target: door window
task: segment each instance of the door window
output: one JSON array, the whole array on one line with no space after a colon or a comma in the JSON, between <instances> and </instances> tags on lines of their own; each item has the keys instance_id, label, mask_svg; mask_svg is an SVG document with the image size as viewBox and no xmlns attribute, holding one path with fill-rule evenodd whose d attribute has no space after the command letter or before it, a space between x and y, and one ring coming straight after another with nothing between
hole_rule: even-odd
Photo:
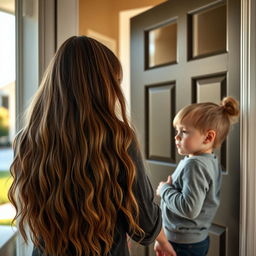
<instances>
[{"instance_id":1,"label":"door window","mask_svg":"<svg viewBox=\"0 0 256 256\"><path fill-rule=\"evenodd\" d=\"M176 63L177 59L177 22L172 22L157 28L147 31L146 32L146 69L169 64Z\"/></svg>"}]
</instances>

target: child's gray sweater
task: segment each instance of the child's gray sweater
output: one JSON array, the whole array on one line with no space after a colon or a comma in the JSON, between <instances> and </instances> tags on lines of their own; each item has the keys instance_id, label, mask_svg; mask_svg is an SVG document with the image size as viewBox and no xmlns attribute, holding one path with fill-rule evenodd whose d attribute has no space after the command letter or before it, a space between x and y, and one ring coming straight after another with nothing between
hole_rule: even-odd
<instances>
[{"instance_id":1,"label":"child's gray sweater","mask_svg":"<svg viewBox=\"0 0 256 256\"><path fill-rule=\"evenodd\" d=\"M161 199L161 205L163 220L163 227L168 239L173 242L180 243L196 243L205 239L208 235L209 228L219 205L221 181L221 169L218 160L214 154L201 154L201 155L190 157L186 157L182 160L180 162L172 176L172 185L166 184L163 185L160 191Z\"/></svg>"}]
</instances>

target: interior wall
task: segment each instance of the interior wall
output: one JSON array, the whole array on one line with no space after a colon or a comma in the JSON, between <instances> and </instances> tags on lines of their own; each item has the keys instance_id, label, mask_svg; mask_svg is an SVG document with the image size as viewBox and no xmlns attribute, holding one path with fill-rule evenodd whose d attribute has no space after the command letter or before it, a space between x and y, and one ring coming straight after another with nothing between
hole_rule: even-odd
<instances>
[{"instance_id":1,"label":"interior wall","mask_svg":"<svg viewBox=\"0 0 256 256\"><path fill-rule=\"evenodd\" d=\"M82 35L86 35L89 29L109 37L114 38L116 39L116 35L114 29L114 24L115 20L113 16L115 9L113 8L114 0L79 0L79 34Z\"/></svg>"},{"instance_id":2,"label":"interior wall","mask_svg":"<svg viewBox=\"0 0 256 256\"><path fill-rule=\"evenodd\" d=\"M119 42L119 12L121 11L157 5L166 1L167 0L131 0L127 1L123 0L79 0L79 35L86 35L89 29L114 39L116 42L118 48Z\"/></svg>"},{"instance_id":3,"label":"interior wall","mask_svg":"<svg viewBox=\"0 0 256 256\"><path fill-rule=\"evenodd\" d=\"M123 73L123 77L121 87L125 97L126 101L127 112L130 117L130 107L131 103L130 98L130 19L135 16L151 8L151 6L146 7L129 10L127 10L119 12L119 58L122 65Z\"/></svg>"}]
</instances>

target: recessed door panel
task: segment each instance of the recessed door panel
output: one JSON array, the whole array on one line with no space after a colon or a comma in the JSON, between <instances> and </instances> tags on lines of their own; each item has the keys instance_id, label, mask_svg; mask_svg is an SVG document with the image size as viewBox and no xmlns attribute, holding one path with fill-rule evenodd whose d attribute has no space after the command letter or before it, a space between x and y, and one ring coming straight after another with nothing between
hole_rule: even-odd
<instances>
[{"instance_id":1,"label":"recessed door panel","mask_svg":"<svg viewBox=\"0 0 256 256\"><path fill-rule=\"evenodd\" d=\"M146 124L146 153L147 159L171 162L175 162L175 145L172 139L174 136L174 130L171 124L173 118L175 113L175 85L170 84L163 85L160 84L156 85L146 86L146 111L147 115Z\"/></svg>"},{"instance_id":2,"label":"recessed door panel","mask_svg":"<svg viewBox=\"0 0 256 256\"><path fill-rule=\"evenodd\" d=\"M210 229L210 241L211 245L208 253L207 256L216 256L214 255L225 256L226 254L226 249L227 235L227 231L226 227L223 227L213 224Z\"/></svg>"},{"instance_id":3,"label":"recessed door panel","mask_svg":"<svg viewBox=\"0 0 256 256\"><path fill-rule=\"evenodd\" d=\"M219 75L198 77L192 79L192 103L212 102L218 104L220 103L223 98L227 95L226 88L226 74L219 74ZM227 160L226 158L227 154L226 149L227 149L226 145L226 141L224 141L220 148L215 149L215 154L217 155L221 162L221 164L223 168L223 173L227 173L227 168L226 164Z\"/></svg>"}]
</instances>

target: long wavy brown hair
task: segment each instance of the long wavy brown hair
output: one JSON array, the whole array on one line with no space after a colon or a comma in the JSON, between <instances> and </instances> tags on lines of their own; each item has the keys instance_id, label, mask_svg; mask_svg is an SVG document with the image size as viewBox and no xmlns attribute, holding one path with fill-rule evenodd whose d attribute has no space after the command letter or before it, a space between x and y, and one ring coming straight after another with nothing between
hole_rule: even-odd
<instances>
[{"instance_id":1,"label":"long wavy brown hair","mask_svg":"<svg viewBox=\"0 0 256 256\"><path fill-rule=\"evenodd\" d=\"M107 255L113 243L114 232L118 211L125 215L134 234L144 234L138 224L139 208L132 189L136 179L136 169L128 150L136 140L134 132L130 125L126 115L125 101L120 86L122 74L121 66L118 60L110 50L96 40L83 36L69 38L60 48L48 68L40 86L29 109L28 119L24 128L16 137L14 144L15 157L10 169L14 180L9 192L9 197L17 212L18 227L26 242L28 238L24 228L28 225L33 243L37 247L42 249L46 255L62 256L67 255L70 248L78 255Z\"/></svg>"}]
</instances>

